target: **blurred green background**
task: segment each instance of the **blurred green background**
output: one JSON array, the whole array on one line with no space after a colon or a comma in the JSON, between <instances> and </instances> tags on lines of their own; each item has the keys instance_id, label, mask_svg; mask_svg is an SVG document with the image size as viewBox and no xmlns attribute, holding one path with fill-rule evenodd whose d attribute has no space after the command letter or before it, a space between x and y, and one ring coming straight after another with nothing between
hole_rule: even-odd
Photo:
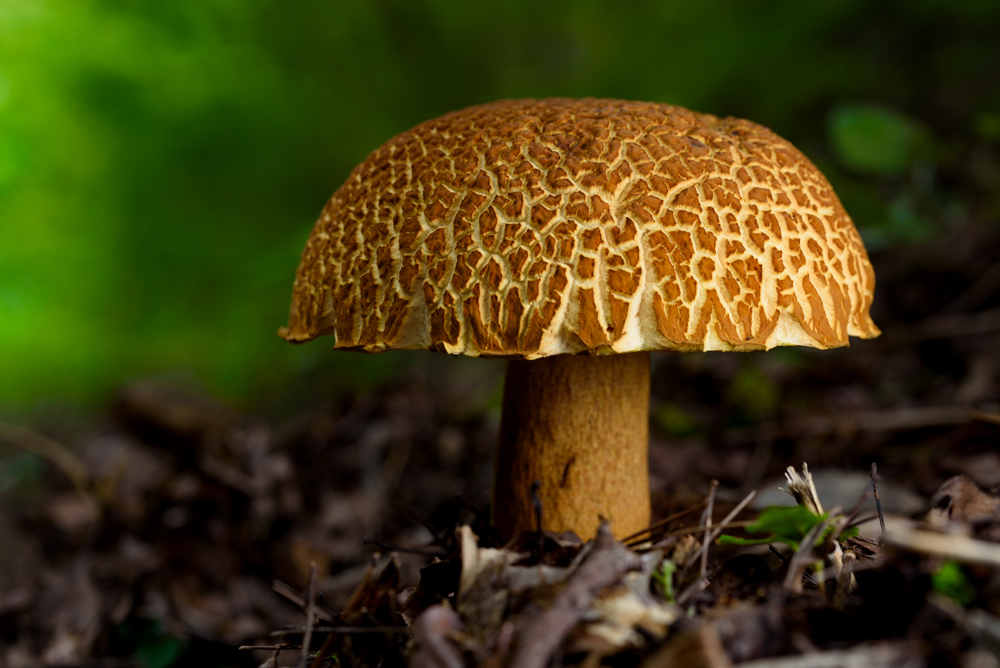
<instances>
[{"instance_id":1,"label":"blurred green background","mask_svg":"<svg viewBox=\"0 0 1000 668\"><path fill-rule=\"evenodd\" d=\"M296 348L278 339L276 329L284 323L298 254L321 207L354 165L389 137L431 117L469 105L507 97L602 96L669 102L702 111L755 119L794 142L828 174L875 254L933 238L968 213L957 190L978 188L987 219L998 214L996 149L1000 134L1000 2L758 2L600 1L478 3L400 0L331 2L0 0L0 411L27 411L44 399L93 404L127 378L176 373L245 406L287 397L287 387L341 387L382 378L410 356L335 354L322 341ZM941 172L963 181L954 189Z\"/></svg>"}]
</instances>

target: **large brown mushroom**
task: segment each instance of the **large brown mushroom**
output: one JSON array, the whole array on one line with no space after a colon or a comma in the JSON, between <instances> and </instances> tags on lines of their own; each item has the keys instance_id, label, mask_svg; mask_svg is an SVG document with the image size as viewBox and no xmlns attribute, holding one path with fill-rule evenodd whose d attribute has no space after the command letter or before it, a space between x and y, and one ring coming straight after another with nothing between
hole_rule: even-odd
<instances>
[{"instance_id":1,"label":"large brown mushroom","mask_svg":"<svg viewBox=\"0 0 1000 668\"><path fill-rule=\"evenodd\" d=\"M603 517L620 537L643 528L650 520L648 457L649 351L752 351L790 344L824 348L848 345L848 336L873 337L880 333L869 316L875 276L857 231L824 176L793 145L752 121L696 113L670 105L601 99L507 100L465 109L422 124L389 140L356 168L328 202L307 243L297 275L289 325L279 333L291 342L333 335L335 348L377 352L393 349L417 349L508 359L493 495L493 519L502 537L535 527L530 487L537 480L546 529L592 536Z\"/></svg>"}]
</instances>

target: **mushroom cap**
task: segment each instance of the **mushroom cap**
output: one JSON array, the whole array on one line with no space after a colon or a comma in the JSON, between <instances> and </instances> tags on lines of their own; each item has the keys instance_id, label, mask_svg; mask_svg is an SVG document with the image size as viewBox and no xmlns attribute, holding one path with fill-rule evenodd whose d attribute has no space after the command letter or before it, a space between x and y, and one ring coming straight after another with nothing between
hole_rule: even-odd
<instances>
[{"instance_id":1,"label":"mushroom cap","mask_svg":"<svg viewBox=\"0 0 1000 668\"><path fill-rule=\"evenodd\" d=\"M532 359L564 353L603 354L660 350L759 350L787 344L826 348L848 345L848 335L869 338L880 334L869 315L875 276L857 230L822 173L792 145L763 126L737 118L719 118L670 105L602 99L504 100L461 110L424 123L387 141L358 166L326 205L306 245L297 274L289 324L279 335L296 342L332 334L335 348L378 352L391 349L427 349L465 355Z\"/></svg>"}]
</instances>

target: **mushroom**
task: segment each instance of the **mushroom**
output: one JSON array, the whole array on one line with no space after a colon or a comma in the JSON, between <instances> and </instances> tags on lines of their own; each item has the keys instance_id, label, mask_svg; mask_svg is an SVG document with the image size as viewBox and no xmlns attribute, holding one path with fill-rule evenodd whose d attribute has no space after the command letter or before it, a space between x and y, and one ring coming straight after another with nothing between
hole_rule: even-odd
<instances>
[{"instance_id":1,"label":"mushroom","mask_svg":"<svg viewBox=\"0 0 1000 668\"><path fill-rule=\"evenodd\" d=\"M593 537L602 518L610 521L616 536L631 534L649 524L648 425L650 351L752 351L790 344L826 348L848 345L848 335L869 338L880 334L869 315L875 277L858 232L822 173L790 143L752 121L696 113L676 106L604 99L506 100L461 110L426 122L389 140L358 166L327 203L305 247L296 277L289 324L279 335L295 343L332 335L335 348L371 352L413 348L508 360L492 504L494 524L502 538L536 526L531 489L536 480L545 529Z\"/></svg>"}]
</instances>

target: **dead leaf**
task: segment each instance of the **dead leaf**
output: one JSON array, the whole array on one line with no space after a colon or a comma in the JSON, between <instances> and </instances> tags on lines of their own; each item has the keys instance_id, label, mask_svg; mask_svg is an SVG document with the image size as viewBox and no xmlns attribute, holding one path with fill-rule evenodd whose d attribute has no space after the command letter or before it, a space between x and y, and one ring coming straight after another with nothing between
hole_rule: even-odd
<instances>
[{"instance_id":1,"label":"dead leaf","mask_svg":"<svg viewBox=\"0 0 1000 668\"><path fill-rule=\"evenodd\" d=\"M960 474L945 481L931 499L931 508L925 520L930 528L939 528L949 521L965 524L971 524L1000 519L1000 498L987 493L980 489L973 480L964 474Z\"/></svg>"},{"instance_id":2,"label":"dead leaf","mask_svg":"<svg viewBox=\"0 0 1000 668\"><path fill-rule=\"evenodd\" d=\"M544 612L532 614L526 613L513 622L519 631L519 641L511 663L520 668L544 668L570 631L578 622L600 590L618 583L626 572L641 569L641 562L639 557L614 539L606 523L600 527L591 549L577 569L567 579L564 586Z\"/></svg>"},{"instance_id":3,"label":"dead leaf","mask_svg":"<svg viewBox=\"0 0 1000 668\"><path fill-rule=\"evenodd\" d=\"M436 605L429 608L417 618L414 627L414 636L417 646L409 664L415 668L462 668L465 664L460 650L454 639L461 629L461 620L456 612L444 605Z\"/></svg>"}]
</instances>

